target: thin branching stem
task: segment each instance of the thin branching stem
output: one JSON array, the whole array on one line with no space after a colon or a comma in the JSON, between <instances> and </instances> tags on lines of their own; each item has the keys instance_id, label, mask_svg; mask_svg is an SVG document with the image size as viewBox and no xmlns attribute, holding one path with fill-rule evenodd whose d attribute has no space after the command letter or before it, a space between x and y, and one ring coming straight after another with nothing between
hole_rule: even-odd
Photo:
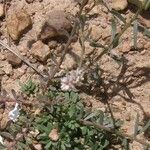
<instances>
[{"instance_id":1,"label":"thin branching stem","mask_svg":"<svg viewBox=\"0 0 150 150\"><path fill-rule=\"evenodd\" d=\"M92 126L97 128L100 129L104 130L110 133L115 134L118 136L128 139L132 141L135 141L139 143L148 147L150 147L150 143L146 142L145 141L135 137L131 135L126 134L119 131L113 130L109 128L99 124L88 121L82 120L80 120L80 123L87 126Z\"/></svg>"}]
</instances>

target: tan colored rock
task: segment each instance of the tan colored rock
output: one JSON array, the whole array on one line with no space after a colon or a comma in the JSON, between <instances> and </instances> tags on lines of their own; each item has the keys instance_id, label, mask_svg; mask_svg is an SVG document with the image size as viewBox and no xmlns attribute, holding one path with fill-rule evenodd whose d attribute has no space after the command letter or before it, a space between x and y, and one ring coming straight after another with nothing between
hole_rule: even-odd
<instances>
[{"instance_id":1,"label":"tan colored rock","mask_svg":"<svg viewBox=\"0 0 150 150\"><path fill-rule=\"evenodd\" d=\"M30 49L32 56L33 54L33 58L34 57L38 60L42 62L45 62L48 58L50 56L50 52L51 53L49 48L48 45L46 45L40 41L37 41L37 42L33 44L31 50Z\"/></svg>"},{"instance_id":2,"label":"tan colored rock","mask_svg":"<svg viewBox=\"0 0 150 150\"><path fill-rule=\"evenodd\" d=\"M0 67L0 76L4 75L5 73Z\"/></svg>"},{"instance_id":3,"label":"tan colored rock","mask_svg":"<svg viewBox=\"0 0 150 150\"><path fill-rule=\"evenodd\" d=\"M120 11L125 9L128 5L128 4L127 0L113 0L112 4L112 8L117 11Z\"/></svg>"},{"instance_id":4,"label":"tan colored rock","mask_svg":"<svg viewBox=\"0 0 150 150\"><path fill-rule=\"evenodd\" d=\"M23 32L29 27L32 25L32 22L30 17L26 11L24 10L19 10L21 11L17 11L9 15L8 14L7 25L7 29L10 36L13 40L18 40Z\"/></svg>"},{"instance_id":5,"label":"tan colored rock","mask_svg":"<svg viewBox=\"0 0 150 150\"><path fill-rule=\"evenodd\" d=\"M4 74L10 75L14 72L13 71L11 64L10 64L6 61L1 61L0 64L0 68L2 68L2 70L6 73Z\"/></svg>"},{"instance_id":6,"label":"tan colored rock","mask_svg":"<svg viewBox=\"0 0 150 150\"><path fill-rule=\"evenodd\" d=\"M41 144L33 144L33 145L35 149L36 150L42 150L43 149Z\"/></svg>"},{"instance_id":7,"label":"tan colored rock","mask_svg":"<svg viewBox=\"0 0 150 150\"><path fill-rule=\"evenodd\" d=\"M65 58L61 66L62 69L69 69L69 70L73 69L76 65L77 64L73 57L74 56L69 55L71 54L66 54Z\"/></svg>"},{"instance_id":8,"label":"tan colored rock","mask_svg":"<svg viewBox=\"0 0 150 150\"><path fill-rule=\"evenodd\" d=\"M57 10L51 12L47 15L46 20L43 25L41 31L39 35L39 38L43 40L49 38L58 37L56 36L64 35L64 30L67 30L65 31L70 32L72 28L71 23L67 17L68 17L67 14L66 15L63 11Z\"/></svg>"},{"instance_id":9,"label":"tan colored rock","mask_svg":"<svg viewBox=\"0 0 150 150\"><path fill-rule=\"evenodd\" d=\"M59 138L58 129L52 129L49 135L49 138L53 141L57 141Z\"/></svg>"},{"instance_id":10,"label":"tan colored rock","mask_svg":"<svg viewBox=\"0 0 150 150\"><path fill-rule=\"evenodd\" d=\"M17 57L17 56L12 53L7 53L6 58L7 56L7 61L13 66L15 67L21 65L22 61L22 60Z\"/></svg>"},{"instance_id":11,"label":"tan colored rock","mask_svg":"<svg viewBox=\"0 0 150 150\"><path fill-rule=\"evenodd\" d=\"M99 40L102 36L102 30L100 29L101 28L95 25L92 26L91 36L94 41L95 41Z\"/></svg>"},{"instance_id":12,"label":"tan colored rock","mask_svg":"<svg viewBox=\"0 0 150 150\"><path fill-rule=\"evenodd\" d=\"M127 42L126 42L122 43L122 45L118 48L118 52L119 51L123 53L126 53L130 51L131 49L131 44Z\"/></svg>"},{"instance_id":13,"label":"tan colored rock","mask_svg":"<svg viewBox=\"0 0 150 150\"><path fill-rule=\"evenodd\" d=\"M2 4L0 4L0 17L3 17L4 15L4 5Z\"/></svg>"}]
</instances>

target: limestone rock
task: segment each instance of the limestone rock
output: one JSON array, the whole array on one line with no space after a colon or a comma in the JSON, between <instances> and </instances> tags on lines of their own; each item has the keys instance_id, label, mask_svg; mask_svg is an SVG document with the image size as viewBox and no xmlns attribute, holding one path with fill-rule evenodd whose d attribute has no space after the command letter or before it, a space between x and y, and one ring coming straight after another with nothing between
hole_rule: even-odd
<instances>
[{"instance_id":1,"label":"limestone rock","mask_svg":"<svg viewBox=\"0 0 150 150\"><path fill-rule=\"evenodd\" d=\"M34 57L38 60L44 62L45 62L50 55L50 53L51 53L49 48L48 45L46 45L40 41L37 41L37 42L33 44L31 49L31 53L33 56Z\"/></svg>"},{"instance_id":2,"label":"limestone rock","mask_svg":"<svg viewBox=\"0 0 150 150\"><path fill-rule=\"evenodd\" d=\"M10 36L13 40L18 40L23 32L29 27L32 25L32 22L30 17L26 11L25 10L21 10L19 11L15 11L12 15L11 13L9 17L8 15L7 24L7 29Z\"/></svg>"},{"instance_id":3,"label":"limestone rock","mask_svg":"<svg viewBox=\"0 0 150 150\"><path fill-rule=\"evenodd\" d=\"M67 14L66 15L63 11L57 10L50 12L47 16L45 21L42 27L41 31L39 35L39 38L42 40L49 38L51 38L59 36L64 35L64 30L68 32L70 32L72 28L71 23L67 17L68 17Z\"/></svg>"},{"instance_id":4,"label":"limestone rock","mask_svg":"<svg viewBox=\"0 0 150 150\"><path fill-rule=\"evenodd\" d=\"M120 11L125 9L128 5L128 4L127 0L113 0L112 4L112 8L117 11Z\"/></svg>"},{"instance_id":5,"label":"limestone rock","mask_svg":"<svg viewBox=\"0 0 150 150\"><path fill-rule=\"evenodd\" d=\"M6 55L8 61L11 65L15 67L15 66L19 66L22 62L22 60L17 57L17 56L12 53L7 53L7 57Z\"/></svg>"},{"instance_id":6,"label":"limestone rock","mask_svg":"<svg viewBox=\"0 0 150 150\"><path fill-rule=\"evenodd\" d=\"M4 5L2 4L0 4L0 17L3 17L4 15Z\"/></svg>"}]
</instances>

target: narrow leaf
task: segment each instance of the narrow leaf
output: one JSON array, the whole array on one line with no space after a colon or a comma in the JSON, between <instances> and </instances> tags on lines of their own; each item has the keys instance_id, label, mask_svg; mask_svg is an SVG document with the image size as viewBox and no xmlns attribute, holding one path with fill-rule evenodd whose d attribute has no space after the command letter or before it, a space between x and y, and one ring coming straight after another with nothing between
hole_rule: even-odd
<instances>
[{"instance_id":1,"label":"narrow leaf","mask_svg":"<svg viewBox=\"0 0 150 150\"><path fill-rule=\"evenodd\" d=\"M89 119L94 117L96 114L96 112L94 112L90 114L83 120L89 120Z\"/></svg>"},{"instance_id":2,"label":"narrow leaf","mask_svg":"<svg viewBox=\"0 0 150 150\"><path fill-rule=\"evenodd\" d=\"M112 37L111 35L112 42L114 40L116 33L117 27L116 22L114 17L112 17L111 27L111 31Z\"/></svg>"},{"instance_id":3,"label":"narrow leaf","mask_svg":"<svg viewBox=\"0 0 150 150\"><path fill-rule=\"evenodd\" d=\"M134 127L134 135L132 136L136 137L138 133L139 120L139 114L137 113L136 119Z\"/></svg>"},{"instance_id":4,"label":"narrow leaf","mask_svg":"<svg viewBox=\"0 0 150 150\"><path fill-rule=\"evenodd\" d=\"M145 36L150 37L150 29L145 28L144 33Z\"/></svg>"},{"instance_id":5,"label":"narrow leaf","mask_svg":"<svg viewBox=\"0 0 150 150\"><path fill-rule=\"evenodd\" d=\"M126 20L121 14L114 10L112 10L111 13L118 18L125 24L126 22Z\"/></svg>"},{"instance_id":6,"label":"narrow leaf","mask_svg":"<svg viewBox=\"0 0 150 150\"><path fill-rule=\"evenodd\" d=\"M145 126L138 132L140 133L145 132L150 126L150 119Z\"/></svg>"},{"instance_id":7,"label":"narrow leaf","mask_svg":"<svg viewBox=\"0 0 150 150\"><path fill-rule=\"evenodd\" d=\"M137 49L137 42L138 28L138 21L136 20L134 21L133 32L133 36L134 48Z\"/></svg>"}]
</instances>

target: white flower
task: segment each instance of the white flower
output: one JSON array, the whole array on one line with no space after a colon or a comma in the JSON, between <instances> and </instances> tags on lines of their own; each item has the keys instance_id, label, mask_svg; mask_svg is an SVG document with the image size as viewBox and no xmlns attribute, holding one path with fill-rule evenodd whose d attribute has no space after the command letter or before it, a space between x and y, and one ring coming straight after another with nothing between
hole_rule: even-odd
<instances>
[{"instance_id":1,"label":"white flower","mask_svg":"<svg viewBox=\"0 0 150 150\"><path fill-rule=\"evenodd\" d=\"M67 91L76 90L75 86L80 83L81 80L83 80L83 69L79 69L78 67L78 69L70 71L66 76L61 79L61 88L63 91Z\"/></svg>"},{"instance_id":2,"label":"white flower","mask_svg":"<svg viewBox=\"0 0 150 150\"><path fill-rule=\"evenodd\" d=\"M0 142L3 146L4 145L3 138L0 134Z\"/></svg>"},{"instance_id":3,"label":"white flower","mask_svg":"<svg viewBox=\"0 0 150 150\"><path fill-rule=\"evenodd\" d=\"M20 112L19 105L20 104L16 103L14 109L10 111L8 115L11 121L12 119L13 122L17 121L17 117L18 118L20 114L19 110Z\"/></svg>"}]
</instances>

